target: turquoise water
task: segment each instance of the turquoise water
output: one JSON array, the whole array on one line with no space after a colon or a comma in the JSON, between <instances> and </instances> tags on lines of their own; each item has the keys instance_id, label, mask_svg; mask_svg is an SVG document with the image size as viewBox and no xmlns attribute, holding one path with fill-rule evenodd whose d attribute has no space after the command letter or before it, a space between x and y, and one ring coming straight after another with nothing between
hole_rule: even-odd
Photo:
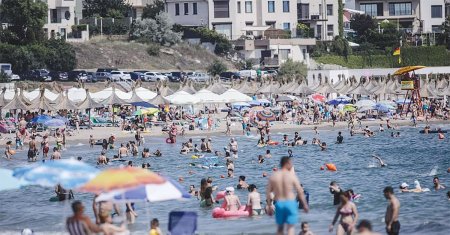
<instances>
[{"instance_id":1,"label":"turquoise water","mask_svg":"<svg viewBox=\"0 0 450 235\"><path fill-rule=\"evenodd\" d=\"M363 196L357 204L361 219L369 219L373 224L374 230L384 233L384 214L387 203L383 196L382 191L385 186L392 185L396 190L403 181L412 186L415 179L421 182L422 187L432 188L432 176L435 171L442 183L448 186L446 190L437 192L433 191L419 194L409 193L397 194L401 204L400 214L401 232L405 234L448 234L450 230L450 204L445 195L450 188L450 174L445 172L450 165L449 135L446 140L438 140L436 134L426 135L418 134L419 128L401 128L401 138L390 138L390 132L378 133L373 139L360 136L350 137L347 130L342 130L344 135L344 144L340 145L333 144L339 130L319 131L319 138L330 146L327 151L320 151L317 146L309 145L292 148L296 172L306 189L310 194L310 214L301 213L301 221L308 221L315 234L329 234L327 229L333 218L335 210L332 204L332 196L327 188L331 180L336 180L345 189L352 189ZM219 175L226 175L226 168L203 169L187 166L193 161L190 156L178 155L180 144L172 145L165 144L163 138L146 138L145 147L162 149L163 157L147 159L132 159L135 165L140 166L142 162L149 162L154 170L175 178L184 177L183 185L188 189L190 184L195 184L198 189L201 178L210 176L214 178L213 184L223 188L236 185L238 175L246 175L248 183L256 184L265 202L264 194L267 178L262 178L262 172L271 172L278 164L279 158L287 153L288 148L280 146L270 148L274 157L261 164L255 163L258 154L263 154L267 148L256 148L256 138L240 136L236 136L240 148L239 159L235 160L235 179L221 179ZM7 231L19 231L24 228L30 228L37 232L48 234L64 231L63 218L71 213L68 204L47 201L53 196L53 189L31 186L24 189L0 192L0 233ZM198 224L199 232L211 234L270 233L275 231L274 218L267 217L226 220L216 220L211 217L211 209L198 208L199 202L196 198L185 201L175 201L149 204L141 203L136 204L138 214L137 223L129 227L134 234L141 234L148 229L149 219L159 218L162 230L167 231L168 213L173 210L182 210L197 211L199 216ZM94 164L101 147L96 145L94 151L81 143L69 147L63 154L63 158L82 156L85 161ZM27 164L24 151L19 153L14 161L0 160L1 167L11 168ZM75 197L86 204L87 214L92 217L91 203L93 195L87 194L75 193ZM229 138L212 136L214 149L222 150L228 143ZM381 156L389 165L385 168L378 168L372 158L372 153ZM339 168L337 172L320 171L320 166L331 161ZM235 190L241 201L245 203L247 199L247 191ZM313 132L306 131L299 133L310 142L314 136ZM276 132L271 135L274 140L281 140L283 132ZM444 129L450 129L449 125L439 125ZM191 137L198 143L201 137ZM287 132L292 137L295 130ZM178 142L188 141L179 137ZM195 171L194 175L189 175L188 171ZM221 158L221 165L226 162ZM111 150L107 156L113 155Z\"/></svg>"}]
</instances>

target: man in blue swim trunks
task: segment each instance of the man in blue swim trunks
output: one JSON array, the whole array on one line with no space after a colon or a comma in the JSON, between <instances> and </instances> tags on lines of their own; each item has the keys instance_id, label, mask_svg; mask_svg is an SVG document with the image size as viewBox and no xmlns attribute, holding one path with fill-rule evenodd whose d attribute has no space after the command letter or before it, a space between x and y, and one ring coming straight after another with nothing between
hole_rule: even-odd
<instances>
[{"instance_id":1,"label":"man in blue swim trunks","mask_svg":"<svg viewBox=\"0 0 450 235\"><path fill-rule=\"evenodd\" d=\"M298 213L298 207L296 194L294 192L294 188L297 193L299 199L303 206L304 211L307 213L309 209L305 199L304 192L296 175L291 170L293 167L292 160L286 156L281 158L280 164L281 170L275 172L269 179L269 183L266 190L267 206L268 204L267 213L269 215L273 215L275 209L276 222L278 226L277 230L277 234L281 235L284 231L284 226L286 225L288 235L295 235L295 225L299 222ZM272 205L272 199L271 194L274 193L275 206Z\"/></svg>"}]
</instances>

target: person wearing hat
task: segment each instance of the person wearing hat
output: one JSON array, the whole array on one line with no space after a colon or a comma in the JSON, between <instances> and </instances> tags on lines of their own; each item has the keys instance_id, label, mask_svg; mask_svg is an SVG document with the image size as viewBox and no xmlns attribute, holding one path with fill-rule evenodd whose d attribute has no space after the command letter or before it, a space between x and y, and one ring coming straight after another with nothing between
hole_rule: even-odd
<instances>
[{"instance_id":1,"label":"person wearing hat","mask_svg":"<svg viewBox=\"0 0 450 235\"><path fill-rule=\"evenodd\" d=\"M239 200L238 196L234 194L234 188L232 187L227 187L225 191L226 191L225 202L224 207L226 211L238 211L241 206L240 200Z\"/></svg>"},{"instance_id":2,"label":"person wearing hat","mask_svg":"<svg viewBox=\"0 0 450 235\"><path fill-rule=\"evenodd\" d=\"M248 195L247 208L248 206L251 210L251 215L253 216L258 215L262 215L263 213L263 211L261 205L261 201L260 194L257 190L257 189L256 185L252 184L250 184L248 188L249 193Z\"/></svg>"},{"instance_id":3,"label":"person wearing hat","mask_svg":"<svg viewBox=\"0 0 450 235\"><path fill-rule=\"evenodd\" d=\"M407 188L410 186L405 182L403 182L400 186L400 191L403 192L411 192L411 190Z\"/></svg>"}]
</instances>

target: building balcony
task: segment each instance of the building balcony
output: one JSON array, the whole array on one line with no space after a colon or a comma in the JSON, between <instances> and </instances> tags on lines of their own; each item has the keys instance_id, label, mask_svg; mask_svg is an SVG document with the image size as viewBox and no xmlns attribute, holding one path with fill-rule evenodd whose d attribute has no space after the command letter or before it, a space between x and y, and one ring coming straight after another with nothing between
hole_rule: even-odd
<instances>
[{"instance_id":1,"label":"building balcony","mask_svg":"<svg viewBox=\"0 0 450 235\"><path fill-rule=\"evenodd\" d=\"M267 57L263 58L262 62L264 66L269 67L276 67L280 65L280 63L278 62L280 62L278 58L270 58Z\"/></svg>"}]
</instances>

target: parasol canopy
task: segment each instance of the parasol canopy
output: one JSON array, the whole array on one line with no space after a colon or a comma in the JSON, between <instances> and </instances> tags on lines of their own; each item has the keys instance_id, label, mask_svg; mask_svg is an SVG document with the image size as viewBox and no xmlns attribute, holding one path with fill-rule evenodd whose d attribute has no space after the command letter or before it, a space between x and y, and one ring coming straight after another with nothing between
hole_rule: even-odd
<instances>
[{"instance_id":1,"label":"parasol canopy","mask_svg":"<svg viewBox=\"0 0 450 235\"><path fill-rule=\"evenodd\" d=\"M395 71L394 75L400 75L413 71L421 69L427 67L425 66L406 66L401 68L396 71Z\"/></svg>"},{"instance_id":2,"label":"parasol canopy","mask_svg":"<svg viewBox=\"0 0 450 235\"><path fill-rule=\"evenodd\" d=\"M256 117L261 121L275 121L276 119L276 115L269 109L264 109L263 111L257 112Z\"/></svg>"},{"instance_id":3,"label":"parasol canopy","mask_svg":"<svg viewBox=\"0 0 450 235\"><path fill-rule=\"evenodd\" d=\"M0 185L0 191L7 190L17 189L21 187L30 184L24 180L16 179L18 178L13 177L13 171L8 169L4 169L0 168L0 178L2 179L2 183Z\"/></svg>"},{"instance_id":4,"label":"parasol canopy","mask_svg":"<svg viewBox=\"0 0 450 235\"><path fill-rule=\"evenodd\" d=\"M325 102L326 98L324 95L318 94L317 93L312 95L311 94L311 99L316 102L321 102L321 103Z\"/></svg>"}]
</instances>

